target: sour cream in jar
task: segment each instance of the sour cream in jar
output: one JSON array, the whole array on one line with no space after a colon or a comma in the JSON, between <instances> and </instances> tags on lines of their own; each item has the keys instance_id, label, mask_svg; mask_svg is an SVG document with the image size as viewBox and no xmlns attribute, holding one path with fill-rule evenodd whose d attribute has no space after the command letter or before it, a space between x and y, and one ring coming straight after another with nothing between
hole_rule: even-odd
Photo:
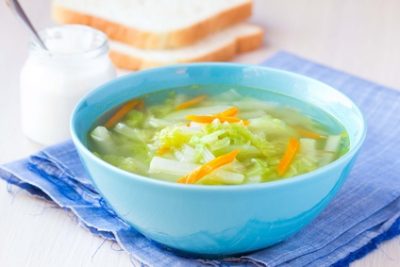
<instances>
[{"instance_id":1,"label":"sour cream in jar","mask_svg":"<svg viewBox=\"0 0 400 267\"><path fill-rule=\"evenodd\" d=\"M77 25L67 25L47 29L40 33L49 50L44 50L35 41L31 42L29 55L23 67L20 78L22 126L24 134L32 140L41 144L47 145L62 141L69 138L69 124L70 116L75 105L82 96L98 86L112 79L117 75L108 55L108 41L106 36L101 32L89 27Z\"/></svg>"}]
</instances>

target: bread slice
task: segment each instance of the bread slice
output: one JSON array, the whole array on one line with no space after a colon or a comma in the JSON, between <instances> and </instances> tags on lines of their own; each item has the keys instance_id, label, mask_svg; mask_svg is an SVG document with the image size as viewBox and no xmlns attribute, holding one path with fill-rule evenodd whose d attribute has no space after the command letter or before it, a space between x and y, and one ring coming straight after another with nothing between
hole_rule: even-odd
<instances>
[{"instance_id":1,"label":"bread slice","mask_svg":"<svg viewBox=\"0 0 400 267\"><path fill-rule=\"evenodd\" d=\"M202 39L208 35L242 21L250 17L252 8L252 0L112 0L53 0L52 16L57 22L89 25L104 32L112 39L145 49L158 49L177 48L190 45Z\"/></svg>"},{"instance_id":2,"label":"bread slice","mask_svg":"<svg viewBox=\"0 0 400 267\"><path fill-rule=\"evenodd\" d=\"M169 50L145 50L137 48L118 42L112 41L110 44L111 49L110 56L115 65L120 68L132 70L142 69L170 64L181 63L209 61L226 61L231 59L237 54L255 49L262 45L264 33L261 27L250 24L242 23L211 35L193 45L182 48Z\"/></svg>"}]
</instances>

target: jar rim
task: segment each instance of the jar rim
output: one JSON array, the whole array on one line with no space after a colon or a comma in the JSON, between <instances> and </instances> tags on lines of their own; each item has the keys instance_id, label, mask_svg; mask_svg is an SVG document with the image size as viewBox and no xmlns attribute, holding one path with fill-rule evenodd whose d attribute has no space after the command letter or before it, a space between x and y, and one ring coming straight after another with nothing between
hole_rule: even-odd
<instances>
[{"instance_id":1,"label":"jar rim","mask_svg":"<svg viewBox=\"0 0 400 267\"><path fill-rule=\"evenodd\" d=\"M36 54L49 57L53 56L69 58L80 57L95 57L107 53L109 49L107 36L102 32L98 30L88 26L76 24L70 24L66 25L51 27L45 29L39 32L40 36L47 46L49 40L56 40L61 38L69 31L75 32L79 31L85 34L89 34L93 40L90 46L83 49L76 49L72 51L64 52L51 49L47 50L40 46L36 39L32 38L30 42L30 49Z\"/></svg>"}]
</instances>

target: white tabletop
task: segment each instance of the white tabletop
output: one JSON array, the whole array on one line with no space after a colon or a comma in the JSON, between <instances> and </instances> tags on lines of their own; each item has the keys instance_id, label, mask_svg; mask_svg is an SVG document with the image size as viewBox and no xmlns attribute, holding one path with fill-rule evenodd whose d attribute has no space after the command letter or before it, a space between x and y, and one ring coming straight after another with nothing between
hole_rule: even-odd
<instances>
[{"instance_id":1,"label":"white tabletop","mask_svg":"<svg viewBox=\"0 0 400 267\"><path fill-rule=\"evenodd\" d=\"M256 0L254 20L267 28L267 46L259 51L238 57L237 61L249 63L258 63L278 50L284 49L305 57L391 87L400 89L400 0L372 0L368 1L320 0ZM4 182L0 182L0 266L131 266L131 261L128 255L110 242L105 242L79 226L72 215L45 202L31 197L17 189L10 195ZM0 1L0 164L25 156L41 148L26 139L21 132L20 124L18 75L27 53L27 34L12 16L4 5L4 1ZM361 260L355 262L352 266L400 266L400 237L387 242ZM21 1L31 15L36 25L41 28L51 25L49 14L49 0Z\"/></svg>"}]
</instances>

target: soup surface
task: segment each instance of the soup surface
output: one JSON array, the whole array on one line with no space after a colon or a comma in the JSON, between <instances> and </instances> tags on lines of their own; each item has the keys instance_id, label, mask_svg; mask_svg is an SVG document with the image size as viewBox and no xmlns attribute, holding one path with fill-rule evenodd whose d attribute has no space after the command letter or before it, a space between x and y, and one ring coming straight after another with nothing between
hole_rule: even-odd
<instances>
[{"instance_id":1,"label":"soup surface","mask_svg":"<svg viewBox=\"0 0 400 267\"><path fill-rule=\"evenodd\" d=\"M133 99L102 115L88 137L90 150L103 160L121 169L156 179L187 184L220 185L233 185L265 182L287 178L312 171L333 161L349 150L349 140L343 127L333 117L314 106L286 96L258 89L240 87L233 89L228 86L194 86L189 88L176 88L146 95L139 99Z\"/></svg>"}]
</instances>

